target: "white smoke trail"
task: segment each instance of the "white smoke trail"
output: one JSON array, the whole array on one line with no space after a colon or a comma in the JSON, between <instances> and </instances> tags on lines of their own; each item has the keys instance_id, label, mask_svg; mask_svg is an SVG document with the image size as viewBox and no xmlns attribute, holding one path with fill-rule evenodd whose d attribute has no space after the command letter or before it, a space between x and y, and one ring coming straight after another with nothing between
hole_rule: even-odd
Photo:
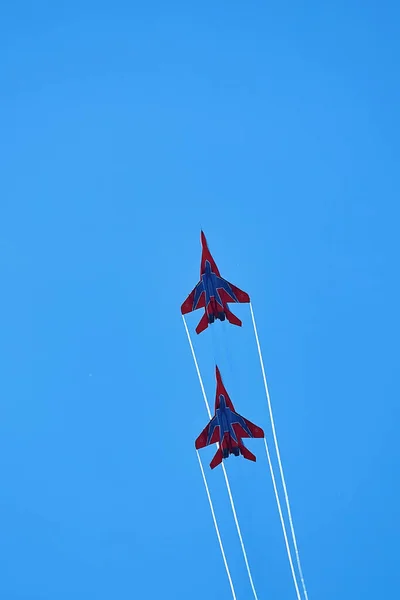
<instances>
[{"instance_id":1,"label":"white smoke trail","mask_svg":"<svg viewBox=\"0 0 400 600\"><path fill-rule=\"evenodd\" d=\"M230 501L231 506L243 554L249 579L255 600L259 600L255 588L244 544L238 519L228 478L224 464L222 463L222 467ZM190 335L184 315L182 315L185 328L192 354L196 369L202 392L210 420L212 419L212 415L199 368L198 363ZM219 445L217 442L217 446L219 449Z\"/></svg>"},{"instance_id":2,"label":"white smoke trail","mask_svg":"<svg viewBox=\"0 0 400 600\"><path fill-rule=\"evenodd\" d=\"M258 597L255 588L249 564L239 524L233 499L231 490L226 470L224 465L222 462L222 468L224 475L229 497L234 518L240 542L247 570L250 583L253 593L255 600L258 600Z\"/></svg>"},{"instance_id":3,"label":"white smoke trail","mask_svg":"<svg viewBox=\"0 0 400 600\"><path fill-rule=\"evenodd\" d=\"M204 483L210 507L215 528L221 551L223 559L229 582L232 594L234 600L237 600L230 572L225 553L219 529L209 489L204 470L199 452L196 449L196 452Z\"/></svg>"},{"instance_id":4,"label":"white smoke trail","mask_svg":"<svg viewBox=\"0 0 400 600\"><path fill-rule=\"evenodd\" d=\"M299 589L295 570L294 568L291 550L288 539L285 521L283 515L274 472L268 445L266 438L264 438L265 447L272 480L274 492L282 528L289 562L297 597L297 600L301 600L301 595ZM225 338L226 353L227 351L229 365L230 369L236 370L229 352L229 345L227 340ZM226 331L224 328L224 332L226 335Z\"/></svg>"},{"instance_id":5,"label":"white smoke trail","mask_svg":"<svg viewBox=\"0 0 400 600\"><path fill-rule=\"evenodd\" d=\"M209 404L207 398L203 382L200 372L197 359L195 353L193 345L184 315L182 317L187 336L191 351L195 366L200 384L203 396L210 421L212 419L212 415Z\"/></svg>"},{"instance_id":6,"label":"white smoke trail","mask_svg":"<svg viewBox=\"0 0 400 600\"><path fill-rule=\"evenodd\" d=\"M298 600L301 600L301 596L299 590L296 574L294 568L292 557L287 535L286 528L282 512L281 505L277 489L275 477L271 460L268 445L265 437L264 436L265 447L269 466L276 500L281 523L285 542L287 552L290 566Z\"/></svg>"},{"instance_id":7,"label":"white smoke trail","mask_svg":"<svg viewBox=\"0 0 400 600\"><path fill-rule=\"evenodd\" d=\"M267 382L262 354L252 305L250 302L250 309L257 346L264 383L265 390L268 404L271 423L274 441L282 483L288 515L292 537L295 550L297 564L304 593L305 599L308 600L308 596L303 575L297 543L294 528L287 489L283 469L278 443L273 415L272 408Z\"/></svg>"}]
</instances>

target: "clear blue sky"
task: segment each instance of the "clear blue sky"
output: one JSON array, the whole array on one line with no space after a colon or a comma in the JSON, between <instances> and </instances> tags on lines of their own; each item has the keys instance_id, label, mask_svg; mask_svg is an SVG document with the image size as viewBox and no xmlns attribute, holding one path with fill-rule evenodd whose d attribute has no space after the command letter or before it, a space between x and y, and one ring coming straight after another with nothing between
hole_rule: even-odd
<instances>
[{"instance_id":1,"label":"clear blue sky","mask_svg":"<svg viewBox=\"0 0 400 600\"><path fill-rule=\"evenodd\" d=\"M400 534L398 341L399 337L399 80L400 10L396 2L333 1L285 2L87 2L65 2L6 2L0 9L1 112L0 269L2 283L0 353L1 410L0 421L0 596L2 600L223 599L230 594L194 450L194 440L208 421L180 316L180 304L197 281L200 255L199 233L202 226L223 275L250 293L257 317L299 543L310 600L395 598L399 588L398 543ZM259 600L295 598L262 441L249 440L258 463L231 458L227 465ZM271 432L248 308L238 307L243 329L225 328L219 323L195 340L210 400L214 393L213 363L216 356L237 410ZM239 600L252 598L220 470L211 471L206 468ZM213 450L201 452L207 466ZM200 316L188 318L192 332ZM223 352L222 342L229 348L230 363Z\"/></svg>"}]
</instances>

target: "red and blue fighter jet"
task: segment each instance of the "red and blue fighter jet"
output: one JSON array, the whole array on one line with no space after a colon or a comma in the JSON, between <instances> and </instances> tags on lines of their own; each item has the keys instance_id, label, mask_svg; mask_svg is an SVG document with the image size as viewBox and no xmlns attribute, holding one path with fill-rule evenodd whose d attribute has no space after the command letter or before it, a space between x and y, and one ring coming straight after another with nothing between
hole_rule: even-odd
<instances>
[{"instance_id":1,"label":"red and blue fighter jet","mask_svg":"<svg viewBox=\"0 0 400 600\"><path fill-rule=\"evenodd\" d=\"M241 455L248 460L256 461L256 457L243 445L242 438L264 438L264 433L262 429L234 411L234 407L222 381L219 369L216 365L216 377L217 383L215 405L215 415L195 441L195 448L199 449L214 443L218 443L218 449L210 464L212 470L231 454L237 456Z\"/></svg>"},{"instance_id":2,"label":"red and blue fighter jet","mask_svg":"<svg viewBox=\"0 0 400 600\"><path fill-rule=\"evenodd\" d=\"M250 303L250 298L248 294L221 277L219 270L208 248L207 242L203 231L201 231L201 237L202 251L200 271L200 280L184 302L181 307L181 311L183 315L200 308L205 308L205 313L196 328L196 333L199 334L217 319L222 321L226 319L233 325L241 326L242 322L228 309L227 302L246 303Z\"/></svg>"}]
</instances>

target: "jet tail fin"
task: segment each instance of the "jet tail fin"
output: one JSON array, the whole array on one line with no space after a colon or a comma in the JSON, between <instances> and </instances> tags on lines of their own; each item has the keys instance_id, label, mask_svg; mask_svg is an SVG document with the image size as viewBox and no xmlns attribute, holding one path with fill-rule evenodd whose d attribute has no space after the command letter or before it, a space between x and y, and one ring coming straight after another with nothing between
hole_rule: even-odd
<instances>
[{"instance_id":1,"label":"jet tail fin","mask_svg":"<svg viewBox=\"0 0 400 600\"><path fill-rule=\"evenodd\" d=\"M206 311L203 316L199 322L195 330L197 334L199 334L205 330L208 326L208 315Z\"/></svg>"},{"instance_id":2,"label":"jet tail fin","mask_svg":"<svg viewBox=\"0 0 400 600\"><path fill-rule=\"evenodd\" d=\"M224 308L227 319L231 324L239 326L242 326L242 321L235 315L229 310L227 306L224 307Z\"/></svg>"},{"instance_id":3,"label":"jet tail fin","mask_svg":"<svg viewBox=\"0 0 400 600\"><path fill-rule=\"evenodd\" d=\"M245 459L252 460L250 461L256 462L256 456L252 453L242 444L241 446L240 444L240 451L242 455Z\"/></svg>"},{"instance_id":4,"label":"jet tail fin","mask_svg":"<svg viewBox=\"0 0 400 600\"><path fill-rule=\"evenodd\" d=\"M222 462L223 456L221 448L218 448L218 449L211 462L210 461L210 466L212 470Z\"/></svg>"}]
</instances>

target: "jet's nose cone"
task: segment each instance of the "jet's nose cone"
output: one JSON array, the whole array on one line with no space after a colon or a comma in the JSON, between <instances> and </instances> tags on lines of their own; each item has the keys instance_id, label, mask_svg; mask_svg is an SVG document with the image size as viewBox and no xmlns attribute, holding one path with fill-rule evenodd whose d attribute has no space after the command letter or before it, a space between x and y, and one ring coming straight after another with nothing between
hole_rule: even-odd
<instances>
[{"instance_id":1,"label":"jet's nose cone","mask_svg":"<svg viewBox=\"0 0 400 600\"><path fill-rule=\"evenodd\" d=\"M201 241L202 247L207 247L207 241L204 233L202 229L201 232Z\"/></svg>"}]
</instances>

